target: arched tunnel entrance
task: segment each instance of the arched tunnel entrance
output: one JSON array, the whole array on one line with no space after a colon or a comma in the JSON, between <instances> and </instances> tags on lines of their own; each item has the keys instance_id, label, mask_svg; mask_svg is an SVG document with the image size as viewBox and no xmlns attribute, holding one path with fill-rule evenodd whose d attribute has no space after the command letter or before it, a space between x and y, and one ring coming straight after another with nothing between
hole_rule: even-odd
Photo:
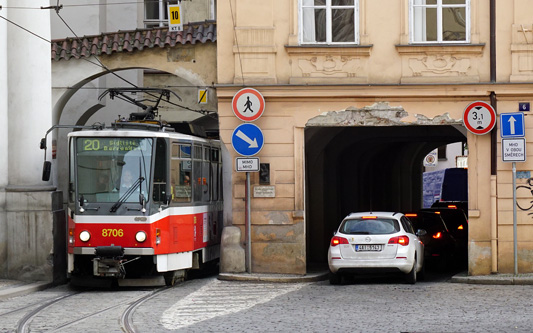
<instances>
[{"instance_id":1,"label":"arched tunnel entrance","mask_svg":"<svg viewBox=\"0 0 533 333\"><path fill-rule=\"evenodd\" d=\"M310 127L305 128L306 187L306 243L307 265L327 265L327 253L330 239L333 233L347 214L358 211L414 211L422 208L422 174L424 170L423 161L424 157L435 148L456 142L466 142L466 136L460 125L408 125L404 126Z\"/></svg>"}]
</instances>

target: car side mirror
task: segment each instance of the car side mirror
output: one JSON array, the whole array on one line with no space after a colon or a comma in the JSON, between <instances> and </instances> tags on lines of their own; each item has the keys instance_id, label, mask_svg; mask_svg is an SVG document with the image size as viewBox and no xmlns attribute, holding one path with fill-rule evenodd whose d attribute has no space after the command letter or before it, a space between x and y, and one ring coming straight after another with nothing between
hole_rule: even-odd
<instances>
[{"instance_id":1,"label":"car side mirror","mask_svg":"<svg viewBox=\"0 0 533 333\"><path fill-rule=\"evenodd\" d=\"M423 236L427 235L427 231L423 229L418 229L416 233L417 236Z\"/></svg>"}]
</instances>

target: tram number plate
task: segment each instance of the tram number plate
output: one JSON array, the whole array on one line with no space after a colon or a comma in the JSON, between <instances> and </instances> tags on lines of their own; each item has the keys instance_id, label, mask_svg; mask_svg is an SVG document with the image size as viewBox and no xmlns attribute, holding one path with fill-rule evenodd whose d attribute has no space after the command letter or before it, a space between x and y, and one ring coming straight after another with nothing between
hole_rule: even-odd
<instances>
[{"instance_id":1,"label":"tram number plate","mask_svg":"<svg viewBox=\"0 0 533 333\"><path fill-rule=\"evenodd\" d=\"M369 245L365 244L361 244L363 245L356 244L355 247L355 251L357 252L376 251L382 251L382 245L380 244L371 244Z\"/></svg>"}]
</instances>

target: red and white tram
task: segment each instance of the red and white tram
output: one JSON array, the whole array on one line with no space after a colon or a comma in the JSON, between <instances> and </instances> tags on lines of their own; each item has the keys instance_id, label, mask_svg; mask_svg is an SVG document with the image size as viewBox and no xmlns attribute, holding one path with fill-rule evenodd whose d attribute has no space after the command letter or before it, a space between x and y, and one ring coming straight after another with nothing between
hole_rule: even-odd
<instances>
[{"instance_id":1,"label":"red and white tram","mask_svg":"<svg viewBox=\"0 0 533 333\"><path fill-rule=\"evenodd\" d=\"M81 281L87 277L105 279L143 278L164 275L166 285L171 285L188 270L200 268L205 264L219 258L223 213L222 188L222 165L219 141L178 133L159 122L151 120L138 122L118 121L110 128L76 131L69 134L69 152L68 259L68 272L72 282Z\"/></svg>"}]
</instances>

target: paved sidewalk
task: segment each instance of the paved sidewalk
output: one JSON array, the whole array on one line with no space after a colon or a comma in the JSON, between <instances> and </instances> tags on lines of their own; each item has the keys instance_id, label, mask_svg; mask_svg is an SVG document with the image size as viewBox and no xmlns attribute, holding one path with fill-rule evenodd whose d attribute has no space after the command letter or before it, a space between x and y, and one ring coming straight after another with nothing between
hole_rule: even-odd
<instances>
[{"instance_id":1,"label":"paved sidewalk","mask_svg":"<svg viewBox=\"0 0 533 333\"><path fill-rule=\"evenodd\" d=\"M54 284L51 282L40 281L36 282L27 282L14 280L0 279L0 300L23 295L42 290L49 288Z\"/></svg>"},{"instance_id":2,"label":"paved sidewalk","mask_svg":"<svg viewBox=\"0 0 533 333\"><path fill-rule=\"evenodd\" d=\"M223 280L246 281L273 282L279 282L283 283L292 282L310 282L326 280L328 279L328 271L324 271L320 272L315 272L304 275L276 274L260 274L238 273L220 273L218 279ZM454 275L451 279L452 283L480 284L499 285L533 285L533 274L520 274L516 275L512 274L496 274L476 276L468 276L466 272L465 272Z\"/></svg>"},{"instance_id":3,"label":"paved sidewalk","mask_svg":"<svg viewBox=\"0 0 533 333\"><path fill-rule=\"evenodd\" d=\"M242 273L221 273L217 276L219 280L236 281L246 281L269 282L289 283L300 282L313 282L325 280L328 278L328 274L327 270L322 272L314 272L308 273L304 275L280 274L264 274L256 273L258 274Z\"/></svg>"},{"instance_id":4,"label":"paved sidewalk","mask_svg":"<svg viewBox=\"0 0 533 333\"><path fill-rule=\"evenodd\" d=\"M465 273L461 273L452 277L451 282L454 283L482 284L495 285L533 285L533 274L520 274L516 275L512 274L497 274L474 276L469 276Z\"/></svg>"}]
</instances>

